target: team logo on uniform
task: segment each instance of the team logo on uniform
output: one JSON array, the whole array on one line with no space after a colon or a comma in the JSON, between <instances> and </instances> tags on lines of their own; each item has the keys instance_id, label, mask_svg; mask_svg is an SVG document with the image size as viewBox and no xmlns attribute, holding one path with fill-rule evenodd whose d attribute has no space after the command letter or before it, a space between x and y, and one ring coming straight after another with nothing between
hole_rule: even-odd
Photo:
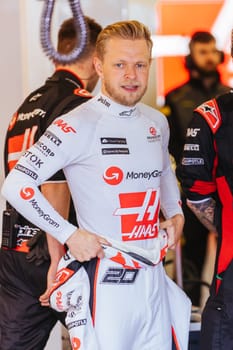
<instances>
[{"instance_id":1,"label":"team logo on uniform","mask_svg":"<svg viewBox=\"0 0 233 350\"><path fill-rule=\"evenodd\" d=\"M116 185L120 184L123 179L124 173L123 175L123 171L119 168L115 166L111 166L113 167L108 168L105 172L103 176L105 182L110 185Z\"/></svg>"},{"instance_id":2,"label":"team logo on uniform","mask_svg":"<svg viewBox=\"0 0 233 350\"><path fill-rule=\"evenodd\" d=\"M109 101L101 96L100 96L97 101L101 103L107 107L109 108L111 104L110 103Z\"/></svg>"},{"instance_id":3,"label":"team logo on uniform","mask_svg":"<svg viewBox=\"0 0 233 350\"><path fill-rule=\"evenodd\" d=\"M38 100L42 95L41 93L38 93L34 95L29 99L29 102L34 102Z\"/></svg>"},{"instance_id":4,"label":"team logo on uniform","mask_svg":"<svg viewBox=\"0 0 233 350\"><path fill-rule=\"evenodd\" d=\"M151 135L156 136L156 129L154 127L150 127L149 132L150 130Z\"/></svg>"},{"instance_id":5,"label":"team logo on uniform","mask_svg":"<svg viewBox=\"0 0 233 350\"><path fill-rule=\"evenodd\" d=\"M187 137L191 137L195 138L199 132L200 130L200 128L188 128L186 134Z\"/></svg>"},{"instance_id":6,"label":"team logo on uniform","mask_svg":"<svg viewBox=\"0 0 233 350\"><path fill-rule=\"evenodd\" d=\"M127 140L126 138L114 137L102 137L100 138L101 144L122 144L126 145L127 144Z\"/></svg>"},{"instance_id":7,"label":"team logo on uniform","mask_svg":"<svg viewBox=\"0 0 233 350\"><path fill-rule=\"evenodd\" d=\"M119 116L129 116L127 117L131 116L136 109L136 107L134 108L129 110L123 111L119 113Z\"/></svg>"},{"instance_id":8,"label":"team logo on uniform","mask_svg":"<svg viewBox=\"0 0 233 350\"><path fill-rule=\"evenodd\" d=\"M121 224L122 240L125 241L147 239L157 237L158 233L158 217L160 205L159 196L159 192L149 188L146 192L128 193L123 193L119 194L119 198L121 207L115 211L114 215L121 216Z\"/></svg>"},{"instance_id":9,"label":"team logo on uniform","mask_svg":"<svg viewBox=\"0 0 233 350\"><path fill-rule=\"evenodd\" d=\"M147 137L148 142L152 142L159 141L160 139L160 135L154 126L151 126L149 129L149 135Z\"/></svg>"},{"instance_id":10,"label":"team logo on uniform","mask_svg":"<svg viewBox=\"0 0 233 350\"><path fill-rule=\"evenodd\" d=\"M33 197L35 193L34 189L30 187L25 187L21 189L20 194L21 198L25 200L30 200L32 197L33 199Z\"/></svg>"},{"instance_id":11,"label":"team logo on uniform","mask_svg":"<svg viewBox=\"0 0 233 350\"><path fill-rule=\"evenodd\" d=\"M82 97L92 97L92 96L87 90L79 88L78 88L74 90L74 94Z\"/></svg>"},{"instance_id":12,"label":"team logo on uniform","mask_svg":"<svg viewBox=\"0 0 233 350\"><path fill-rule=\"evenodd\" d=\"M188 166L191 165L204 165L205 163L203 158L182 158L182 165Z\"/></svg>"},{"instance_id":13,"label":"team logo on uniform","mask_svg":"<svg viewBox=\"0 0 233 350\"><path fill-rule=\"evenodd\" d=\"M76 337L72 337L71 339L72 349L75 350L79 350L81 347L81 343L80 339Z\"/></svg>"},{"instance_id":14,"label":"team logo on uniform","mask_svg":"<svg viewBox=\"0 0 233 350\"><path fill-rule=\"evenodd\" d=\"M55 125L59 127L63 132L67 133L71 132L76 133L76 130L66 122L62 119L57 119L52 123Z\"/></svg>"},{"instance_id":15,"label":"team logo on uniform","mask_svg":"<svg viewBox=\"0 0 233 350\"><path fill-rule=\"evenodd\" d=\"M58 271L57 272L56 277L54 282L50 291L50 296L51 296L53 292L66 282L67 280L71 278L74 273L74 271L67 268L62 268Z\"/></svg>"},{"instance_id":16,"label":"team logo on uniform","mask_svg":"<svg viewBox=\"0 0 233 350\"><path fill-rule=\"evenodd\" d=\"M46 110L45 112L44 110L39 108L35 108L33 111L24 113L19 113L18 116L18 121L21 121L30 120L31 118L38 117L44 118L46 114Z\"/></svg>"},{"instance_id":17,"label":"team logo on uniform","mask_svg":"<svg viewBox=\"0 0 233 350\"><path fill-rule=\"evenodd\" d=\"M11 130L12 130L17 120L18 114L16 113L18 112L14 113L14 115L13 115L8 127L9 132Z\"/></svg>"},{"instance_id":18,"label":"team logo on uniform","mask_svg":"<svg viewBox=\"0 0 233 350\"><path fill-rule=\"evenodd\" d=\"M217 103L215 99L212 99L199 106L195 111L199 112L205 119L209 125L213 132L217 132L216 131L219 127L221 124L221 116Z\"/></svg>"},{"instance_id":19,"label":"team logo on uniform","mask_svg":"<svg viewBox=\"0 0 233 350\"><path fill-rule=\"evenodd\" d=\"M130 154L130 152L128 148L121 148L117 147L119 148L103 148L101 149L102 155L126 155Z\"/></svg>"},{"instance_id":20,"label":"team logo on uniform","mask_svg":"<svg viewBox=\"0 0 233 350\"><path fill-rule=\"evenodd\" d=\"M185 144L184 147L184 151L192 151L190 152L195 151L199 151L200 147L199 144Z\"/></svg>"},{"instance_id":21,"label":"team logo on uniform","mask_svg":"<svg viewBox=\"0 0 233 350\"><path fill-rule=\"evenodd\" d=\"M42 168L41 167L44 163L37 155L32 152L28 150L24 153L23 157L27 158L27 162L33 165L38 169Z\"/></svg>"},{"instance_id":22,"label":"team logo on uniform","mask_svg":"<svg viewBox=\"0 0 233 350\"><path fill-rule=\"evenodd\" d=\"M23 166L19 164L17 164L16 163L15 170L17 170L29 176L35 180L37 180L38 176L36 173L26 167Z\"/></svg>"},{"instance_id":23,"label":"team logo on uniform","mask_svg":"<svg viewBox=\"0 0 233 350\"><path fill-rule=\"evenodd\" d=\"M60 145L62 142L57 136L48 130L46 130L44 134L45 138L46 137L53 143L57 146L61 146Z\"/></svg>"}]
</instances>

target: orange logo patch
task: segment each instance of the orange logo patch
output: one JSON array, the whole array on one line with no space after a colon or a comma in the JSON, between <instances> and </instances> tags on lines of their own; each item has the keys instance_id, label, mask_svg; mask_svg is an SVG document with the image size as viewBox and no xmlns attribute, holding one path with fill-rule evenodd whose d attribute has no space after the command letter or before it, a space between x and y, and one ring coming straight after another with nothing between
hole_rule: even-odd
<instances>
[{"instance_id":1,"label":"orange logo patch","mask_svg":"<svg viewBox=\"0 0 233 350\"><path fill-rule=\"evenodd\" d=\"M74 90L74 94L82 97L86 97L88 98L92 97L92 96L87 90L79 88L78 88Z\"/></svg>"}]
</instances>

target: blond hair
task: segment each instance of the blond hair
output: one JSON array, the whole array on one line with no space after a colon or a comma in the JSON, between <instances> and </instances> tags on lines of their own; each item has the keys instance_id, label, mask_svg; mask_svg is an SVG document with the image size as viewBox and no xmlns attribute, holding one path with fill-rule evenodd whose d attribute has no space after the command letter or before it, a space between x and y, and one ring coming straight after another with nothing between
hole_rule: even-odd
<instances>
[{"instance_id":1,"label":"blond hair","mask_svg":"<svg viewBox=\"0 0 233 350\"><path fill-rule=\"evenodd\" d=\"M96 44L96 50L97 56L101 59L103 59L106 49L106 41L112 38L116 38L116 37L128 40L135 40L142 39L146 40L149 49L151 54L153 44L150 32L148 28L142 23L138 21L134 20L127 21L123 21L117 22L107 26L102 30L98 36Z\"/></svg>"}]
</instances>

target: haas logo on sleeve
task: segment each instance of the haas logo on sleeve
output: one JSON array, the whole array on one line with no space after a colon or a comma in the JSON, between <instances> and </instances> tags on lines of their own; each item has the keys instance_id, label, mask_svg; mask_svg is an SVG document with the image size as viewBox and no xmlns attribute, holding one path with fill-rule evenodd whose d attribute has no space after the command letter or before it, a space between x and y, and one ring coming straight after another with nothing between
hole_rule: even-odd
<instances>
[{"instance_id":1,"label":"haas logo on sleeve","mask_svg":"<svg viewBox=\"0 0 233 350\"><path fill-rule=\"evenodd\" d=\"M53 124L59 127L63 132L67 133L71 132L76 133L76 130L66 122L62 119L56 119Z\"/></svg>"}]
</instances>

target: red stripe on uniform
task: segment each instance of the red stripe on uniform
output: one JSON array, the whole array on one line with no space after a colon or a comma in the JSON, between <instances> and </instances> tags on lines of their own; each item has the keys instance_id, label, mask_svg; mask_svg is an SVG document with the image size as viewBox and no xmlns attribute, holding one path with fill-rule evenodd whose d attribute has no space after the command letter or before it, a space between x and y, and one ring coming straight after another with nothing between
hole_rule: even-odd
<instances>
[{"instance_id":1,"label":"red stripe on uniform","mask_svg":"<svg viewBox=\"0 0 233 350\"><path fill-rule=\"evenodd\" d=\"M221 177L216 179L217 183L219 191L218 191L222 205L222 228L221 245L219 253L217 271L218 274L221 274L221 272L225 271L229 264L233 258L233 236L232 232L233 218L233 197L230 189L225 177ZM222 281L219 281L219 285L220 283Z\"/></svg>"},{"instance_id":2,"label":"red stripe on uniform","mask_svg":"<svg viewBox=\"0 0 233 350\"><path fill-rule=\"evenodd\" d=\"M97 260L97 265L96 265L94 281L93 294L93 300L92 313L92 317L93 325L95 325L96 306L96 296L97 284L98 270L99 272L100 259Z\"/></svg>"},{"instance_id":3,"label":"red stripe on uniform","mask_svg":"<svg viewBox=\"0 0 233 350\"><path fill-rule=\"evenodd\" d=\"M190 192L195 192L202 195L207 195L215 192L216 190L216 184L214 182L210 182L198 180L196 180L190 189Z\"/></svg>"},{"instance_id":4,"label":"red stripe on uniform","mask_svg":"<svg viewBox=\"0 0 233 350\"><path fill-rule=\"evenodd\" d=\"M172 336L176 349L177 350L181 350L181 349L179 345L178 340L176 336L176 334L173 326L172 328Z\"/></svg>"}]
</instances>

